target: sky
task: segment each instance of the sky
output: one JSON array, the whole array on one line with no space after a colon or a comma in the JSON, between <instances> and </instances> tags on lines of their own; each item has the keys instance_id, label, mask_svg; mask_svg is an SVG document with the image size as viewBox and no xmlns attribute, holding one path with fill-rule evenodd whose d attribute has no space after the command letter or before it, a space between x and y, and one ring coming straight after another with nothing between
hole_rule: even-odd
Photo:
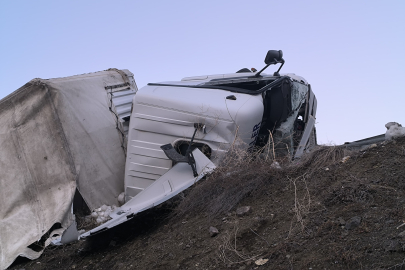
<instances>
[{"instance_id":1,"label":"sky","mask_svg":"<svg viewBox=\"0 0 405 270\"><path fill-rule=\"evenodd\" d=\"M210 1L127 1L123 0L109 1L72 0L66 1L12 0L0 2L0 98L4 97L34 78L54 78L105 70L109 68L129 69L134 74L138 89L150 82L173 81L190 76L231 73L245 67L260 70L264 65L264 59L268 50L283 50L285 63L281 73L294 73L303 77L310 83L318 101L316 124L319 144L340 144L386 133L385 123L394 121L405 125L405 67L405 0L372 1L259 1ZM271 66L266 70L271 74L277 67Z\"/></svg>"}]
</instances>

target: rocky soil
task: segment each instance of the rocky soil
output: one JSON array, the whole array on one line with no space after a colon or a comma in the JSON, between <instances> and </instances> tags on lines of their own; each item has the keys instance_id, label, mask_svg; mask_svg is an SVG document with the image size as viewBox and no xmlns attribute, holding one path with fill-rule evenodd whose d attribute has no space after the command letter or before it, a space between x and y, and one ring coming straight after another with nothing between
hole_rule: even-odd
<instances>
[{"instance_id":1,"label":"rocky soil","mask_svg":"<svg viewBox=\"0 0 405 270\"><path fill-rule=\"evenodd\" d=\"M283 169L272 168L263 173L263 168L270 168L270 164L252 165L234 174L228 172L228 178L211 176L191 189L185 197L180 196L163 205L140 214L132 220L115 229L87 240L60 247L48 247L38 260L18 259L9 269L247 269L405 269L405 137L396 140L376 145L363 151L352 153L344 152L345 159L336 154L339 150L317 152L299 165L282 165ZM225 181L235 180L238 190L246 184L249 190L235 199L231 188L224 186ZM236 202L224 208L227 202ZM216 199L223 194L221 200Z\"/></svg>"}]
</instances>

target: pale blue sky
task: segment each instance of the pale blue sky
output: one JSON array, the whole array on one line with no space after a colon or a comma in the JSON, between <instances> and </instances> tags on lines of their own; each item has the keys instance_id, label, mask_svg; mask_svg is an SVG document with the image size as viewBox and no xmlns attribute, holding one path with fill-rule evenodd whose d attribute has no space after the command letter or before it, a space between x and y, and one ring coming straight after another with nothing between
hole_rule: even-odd
<instances>
[{"instance_id":1,"label":"pale blue sky","mask_svg":"<svg viewBox=\"0 0 405 270\"><path fill-rule=\"evenodd\" d=\"M283 50L286 63L282 70L305 77L312 86L318 100L317 124L318 142L338 144L384 133L386 122L396 121L405 125L405 81L403 77L405 57L405 1L189 1L37 1L1 0L0 5L0 81L0 99L34 78L55 78L113 68L128 69L134 73L139 88L150 82L177 80L189 76L235 72L244 67L261 69L266 52L270 49ZM275 69L270 67L269 73Z\"/></svg>"}]
</instances>

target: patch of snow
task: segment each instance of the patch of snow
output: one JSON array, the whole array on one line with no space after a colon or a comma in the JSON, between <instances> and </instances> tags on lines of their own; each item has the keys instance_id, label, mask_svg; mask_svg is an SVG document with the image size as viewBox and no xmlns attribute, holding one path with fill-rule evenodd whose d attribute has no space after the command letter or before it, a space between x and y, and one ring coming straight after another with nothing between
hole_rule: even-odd
<instances>
[{"instance_id":1,"label":"patch of snow","mask_svg":"<svg viewBox=\"0 0 405 270\"><path fill-rule=\"evenodd\" d=\"M281 168L280 164L276 161L272 161L274 162L270 165L271 168L280 169L281 169Z\"/></svg>"},{"instance_id":2,"label":"patch of snow","mask_svg":"<svg viewBox=\"0 0 405 270\"><path fill-rule=\"evenodd\" d=\"M125 194L123 191L118 197L118 201L120 206L122 206L125 202Z\"/></svg>"},{"instance_id":3,"label":"patch of snow","mask_svg":"<svg viewBox=\"0 0 405 270\"><path fill-rule=\"evenodd\" d=\"M396 138L405 136L405 127L402 127L402 125L396 122L390 122L385 125L385 126L387 129L387 131L385 135L385 139L387 140L391 140Z\"/></svg>"},{"instance_id":4,"label":"patch of snow","mask_svg":"<svg viewBox=\"0 0 405 270\"><path fill-rule=\"evenodd\" d=\"M104 205L99 208L95 209L91 214L90 217L98 224L104 223L106 221L110 219L110 214L118 207L114 205L110 206Z\"/></svg>"}]
</instances>

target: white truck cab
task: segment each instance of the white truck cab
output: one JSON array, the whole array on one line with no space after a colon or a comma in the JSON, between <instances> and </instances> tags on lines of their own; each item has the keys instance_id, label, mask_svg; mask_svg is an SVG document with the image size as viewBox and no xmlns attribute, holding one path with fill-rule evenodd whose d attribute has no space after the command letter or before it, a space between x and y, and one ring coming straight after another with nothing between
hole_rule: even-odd
<instances>
[{"instance_id":1,"label":"white truck cab","mask_svg":"<svg viewBox=\"0 0 405 270\"><path fill-rule=\"evenodd\" d=\"M237 73L199 76L184 78L180 81L150 83L138 91L134 97L128 137L127 156L125 171L125 201L128 201L149 186L171 169L176 160L169 157L161 147L170 144L178 154L185 156L189 145L192 140L191 150L199 148L216 166L232 144L236 142L247 148L262 146L268 141L270 131L275 140L294 157L299 157L307 146L316 143L314 127L316 107L316 99L305 79L294 74L279 75L277 71L274 75L267 75L244 69ZM269 51L265 61L267 65L284 62L281 51Z\"/></svg>"}]
</instances>

